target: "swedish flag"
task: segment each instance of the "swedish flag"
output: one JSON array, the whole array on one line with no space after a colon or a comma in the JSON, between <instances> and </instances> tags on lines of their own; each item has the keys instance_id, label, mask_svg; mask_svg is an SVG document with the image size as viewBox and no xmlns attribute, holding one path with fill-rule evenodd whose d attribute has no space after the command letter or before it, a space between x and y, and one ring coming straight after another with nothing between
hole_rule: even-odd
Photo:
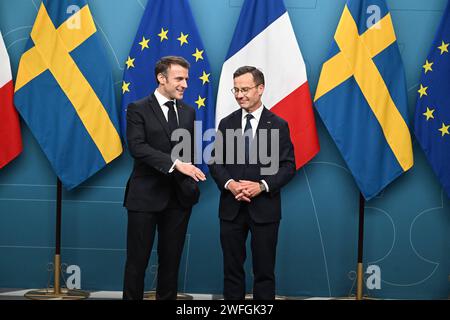
<instances>
[{"instance_id":1,"label":"swedish flag","mask_svg":"<svg viewBox=\"0 0 450 320\"><path fill-rule=\"evenodd\" d=\"M315 104L320 115L352 173L361 192L367 200L373 198L393 180L413 166L413 159L411 138L408 126L407 109L407 94L404 70L390 13L384 0L349 0L346 4L335 34L329 57L323 66L315 98Z\"/></svg>"},{"instance_id":2,"label":"swedish flag","mask_svg":"<svg viewBox=\"0 0 450 320\"><path fill-rule=\"evenodd\" d=\"M105 54L101 46L96 27L88 5L85 0L44 0L41 5L26 48L20 60L15 92L15 105L36 138L49 160L56 173L66 188L72 189L90 177L122 153L122 146L118 129L118 118L114 96L112 76Z\"/></svg>"},{"instance_id":3,"label":"swedish flag","mask_svg":"<svg viewBox=\"0 0 450 320\"><path fill-rule=\"evenodd\" d=\"M428 56L423 66L422 74L418 92L418 97L415 115L415 135L435 173L439 179L448 197L450 198L450 94L449 90L450 64L450 55L449 51L450 41L450 3L448 3Z\"/></svg>"},{"instance_id":4,"label":"swedish flag","mask_svg":"<svg viewBox=\"0 0 450 320\"><path fill-rule=\"evenodd\" d=\"M129 104L153 93L157 86L154 71L155 64L161 57L170 55L181 56L190 62L191 66L189 74L189 87L184 95L184 101L196 109L196 120L201 124L202 130L196 126L196 159L201 161L203 148L202 133L209 129L214 128L215 114L215 105L213 94L211 70L207 56L193 17L189 4L187 0L150 0L147 5L129 55L126 62L122 86L122 110L121 125L123 138L126 142L126 109ZM199 165L204 172L208 170L205 162Z\"/></svg>"}]
</instances>

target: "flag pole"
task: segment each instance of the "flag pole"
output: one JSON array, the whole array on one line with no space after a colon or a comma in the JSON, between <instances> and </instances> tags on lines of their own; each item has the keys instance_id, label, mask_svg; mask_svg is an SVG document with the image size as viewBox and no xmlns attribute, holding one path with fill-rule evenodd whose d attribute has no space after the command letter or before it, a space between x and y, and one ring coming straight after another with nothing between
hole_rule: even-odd
<instances>
[{"instance_id":1,"label":"flag pole","mask_svg":"<svg viewBox=\"0 0 450 320\"><path fill-rule=\"evenodd\" d=\"M60 278L61 280L61 235L62 213L62 184L60 179L58 177L57 182L56 209L55 241L55 245L54 268L53 267L54 275L54 283L53 290L50 288L26 292L25 297L34 300L47 300L51 299L72 300L79 300L89 298L89 293L81 290L71 290L61 287Z\"/></svg>"},{"instance_id":2,"label":"flag pole","mask_svg":"<svg viewBox=\"0 0 450 320\"><path fill-rule=\"evenodd\" d=\"M363 273L364 275L363 268L363 252L364 230L364 221L365 199L360 192L359 207L359 220L358 243L358 253L357 276L357 289L356 300L363 300Z\"/></svg>"}]
</instances>

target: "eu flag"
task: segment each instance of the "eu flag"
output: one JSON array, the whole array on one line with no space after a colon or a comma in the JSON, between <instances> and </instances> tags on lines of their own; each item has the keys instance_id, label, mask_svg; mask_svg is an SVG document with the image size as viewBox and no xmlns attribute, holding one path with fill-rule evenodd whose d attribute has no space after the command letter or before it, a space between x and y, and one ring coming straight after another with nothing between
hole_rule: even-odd
<instances>
[{"instance_id":1,"label":"eu flag","mask_svg":"<svg viewBox=\"0 0 450 320\"><path fill-rule=\"evenodd\" d=\"M91 12L85 0L46 0L41 3L28 43L20 60L15 91L15 105L37 140L64 186L69 189L76 187L116 158L123 152L119 131L119 123L115 100L112 75Z\"/></svg>"},{"instance_id":2,"label":"eu flag","mask_svg":"<svg viewBox=\"0 0 450 320\"><path fill-rule=\"evenodd\" d=\"M408 126L407 94L404 70L390 13L384 0L348 0L335 34L328 59L323 66L315 98L316 107L321 117L353 175L361 192L367 200L374 197L395 179L413 166L413 159L411 138Z\"/></svg>"},{"instance_id":3,"label":"eu flag","mask_svg":"<svg viewBox=\"0 0 450 320\"><path fill-rule=\"evenodd\" d=\"M121 120L122 136L126 142L126 108L130 103L153 93L157 86L154 71L155 64L161 57L170 55L181 56L190 62L191 66L189 74L189 87L186 91L183 100L196 109L196 119L203 126L201 131L196 125L196 144L198 148L196 160L202 160L202 132L214 128L215 111L212 90L210 65L189 5L188 0L149 0L126 63L122 86L122 116ZM203 162L200 166L205 173L207 170L207 165Z\"/></svg>"},{"instance_id":4,"label":"eu flag","mask_svg":"<svg viewBox=\"0 0 450 320\"><path fill-rule=\"evenodd\" d=\"M415 135L435 173L440 181L448 197L450 198L450 89L449 85L450 73L450 55L449 51L450 41L450 3L448 3L428 56L423 67L423 72L421 77L415 115Z\"/></svg>"}]
</instances>

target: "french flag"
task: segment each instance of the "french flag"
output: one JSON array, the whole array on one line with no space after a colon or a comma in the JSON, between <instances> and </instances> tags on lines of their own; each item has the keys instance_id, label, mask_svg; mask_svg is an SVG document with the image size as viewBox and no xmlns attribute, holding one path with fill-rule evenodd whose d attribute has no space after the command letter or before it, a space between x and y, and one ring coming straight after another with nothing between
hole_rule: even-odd
<instances>
[{"instance_id":1,"label":"french flag","mask_svg":"<svg viewBox=\"0 0 450 320\"><path fill-rule=\"evenodd\" d=\"M21 153L22 149L22 143L19 120L17 112L13 104L13 94L14 90L10 65L10 62L3 39L1 32L0 33L0 169L2 168Z\"/></svg>"},{"instance_id":2,"label":"french flag","mask_svg":"<svg viewBox=\"0 0 450 320\"><path fill-rule=\"evenodd\" d=\"M245 0L228 54L221 73L216 110L216 124L218 125L223 118L239 108L230 90L233 86L233 74L239 67L247 65L256 67L264 73L266 82L263 102L266 107L289 123L291 137L294 147L297 170L314 157L320 150L310 92L307 77L305 64L287 11L282 0Z\"/></svg>"}]
</instances>

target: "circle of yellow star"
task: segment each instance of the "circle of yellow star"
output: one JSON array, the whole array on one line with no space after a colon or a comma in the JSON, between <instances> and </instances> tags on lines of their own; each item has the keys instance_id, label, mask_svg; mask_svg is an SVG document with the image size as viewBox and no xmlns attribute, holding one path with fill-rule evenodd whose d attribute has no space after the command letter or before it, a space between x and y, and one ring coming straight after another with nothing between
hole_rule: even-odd
<instances>
[{"instance_id":1,"label":"circle of yellow star","mask_svg":"<svg viewBox=\"0 0 450 320\"><path fill-rule=\"evenodd\" d=\"M424 117L425 115L427 119L425 120L429 121L430 119L434 119L434 115L435 109L431 109L427 107L427 110L424 114L423 112Z\"/></svg>"},{"instance_id":2,"label":"circle of yellow star","mask_svg":"<svg viewBox=\"0 0 450 320\"><path fill-rule=\"evenodd\" d=\"M150 39L145 39L147 38L143 37L143 40L138 44L141 45L141 51L142 51L147 48L149 48L148 42L149 44Z\"/></svg>"},{"instance_id":3,"label":"circle of yellow star","mask_svg":"<svg viewBox=\"0 0 450 320\"><path fill-rule=\"evenodd\" d=\"M134 68L135 66L134 64L135 58L131 59L131 57L128 57L127 62L126 60L127 69Z\"/></svg>"},{"instance_id":4,"label":"circle of yellow star","mask_svg":"<svg viewBox=\"0 0 450 320\"><path fill-rule=\"evenodd\" d=\"M425 65L423 65L423 67L425 70L425 74L430 71L433 71L432 67L434 63L435 62L429 62L427 59Z\"/></svg>"},{"instance_id":5,"label":"circle of yellow star","mask_svg":"<svg viewBox=\"0 0 450 320\"><path fill-rule=\"evenodd\" d=\"M205 107L205 102L206 98L202 98L200 95L197 101L194 102L198 105L198 109L202 108L200 107Z\"/></svg>"},{"instance_id":6,"label":"circle of yellow star","mask_svg":"<svg viewBox=\"0 0 450 320\"><path fill-rule=\"evenodd\" d=\"M201 60L205 59L203 57L204 50L201 50L201 51L197 48L196 47L196 52L193 54L191 55L194 56L196 58L196 62L201 59Z\"/></svg>"},{"instance_id":7,"label":"circle of yellow star","mask_svg":"<svg viewBox=\"0 0 450 320\"><path fill-rule=\"evenodd\" d=\"M157 35L160 37L160 41L163 42L164 40L168 40L168 35L167 37L168 30L164 30L164 28L161 28L161 32Z\"/></svg>"},{"instance_id":8,"label":"circle of yellow star","mask_svg":"<svg viewBox=\"0 0 450 320\"><path fill-rule=\"evenodd\" d=\"M422 98L425 94L425 96L429 95L427 93L428 87L424 87L421 83L420 85L420 90L419 88L418 93L420 93L420 98Z\"/></svg>"},{"instance_id":9,"label":"circle of yellow star","mask_svg":"<svg viewBox=\"0 0 450 320\"><path fill-rule=\"evenodd\" d=\"M449 52L448 48L450 44L450 43L446 43L443 41L442 40L442 45L439 47L438 47L441 51L441 55L445 54L443 53L446 52L448 53Z\"/></svg>"},{"instance_id":10,"label":"circle of yellow star","mask_svg":"<svg viewBox=\"0 0 450 320\"><path fill-rule=\"evenodd\" d=\"M185 35L184 34L182 31L181 34L179 38L176 39L180 41L180 46L183 46L183 44L188 44L187 37L188 39L189 34Z\"/></svg>"},{"instance_id":11,"label":"circle of yellow star","mask_svg":"<svg viewBox=\"0 0 450 320\"><path fill-rule=\"evenodd\" d=\"M205 85L205 83L209 83L210 81L209 79L210 73L208 74L207 75L205 71L203 71L203 74L199 79L203 81L203 85Z\"/></svg>"},{"instance_id":12,"label":"circle of yellow star","mask_svg":"<svg viewBox=\"0 0 450 320\"><path fill-rule=\"evenodd\" d=\"M124 95L126 92L130 92L130 91L129 87L131 83L130 82L128 83L124 81L123 80L122 90Z\"/></svg>"},{"instance_id":13,"label":"circle of yellow star","mask_svg":"<svg viewBox=\"0 0 450 320\"><path fill-rule=\"evenodd\" d=\"M442 137L444 137L446 135L450 135L449 128L450 130L450 125L445 125L443 122L442 127L442 128L438 130L442 133Z\"/></svg>"}]
</instances>

